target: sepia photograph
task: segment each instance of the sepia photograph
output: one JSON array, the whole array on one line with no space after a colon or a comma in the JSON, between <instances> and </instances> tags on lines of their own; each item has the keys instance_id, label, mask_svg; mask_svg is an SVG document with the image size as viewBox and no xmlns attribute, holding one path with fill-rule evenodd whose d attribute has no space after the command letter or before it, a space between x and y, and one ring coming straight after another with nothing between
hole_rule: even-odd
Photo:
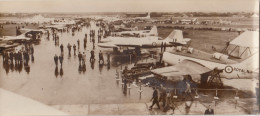
<instances>
[{"instance_id":1,"label":"sepia photograph","mask_svg":"<svg viewBox=\"0 0 260 116\"><path fill-rule=\"evenodd\" d=\"M0 116L41 115L47 116L80 115L259 115L259 4L259 0L0 0Z\"/></svg>"}]
</instances>

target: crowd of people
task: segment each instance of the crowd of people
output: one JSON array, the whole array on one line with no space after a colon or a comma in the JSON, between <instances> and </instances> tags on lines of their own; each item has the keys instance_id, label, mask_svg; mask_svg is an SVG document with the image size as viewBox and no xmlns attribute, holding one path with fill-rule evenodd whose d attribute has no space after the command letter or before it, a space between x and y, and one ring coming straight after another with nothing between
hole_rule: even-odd
<instances>
[{"instance_id":1,"label":"crowd of people","mask_svg":"<svg viewBox=\"0 0 260 116\"><path fill-rule=\"evenodd\" d=\"M165 84L164 86L163 81L161 82L160 83L157 79L157 83L149 83L148 85L152 87L153 88L153 92L151 100L152 102L151 106L149 108L150 110L154 108L153 107L155 104L159 110L160 109L162 108L162 111L165 112L169 111L171 109L174 113L174 111L176 108L177 107L175 101L181 101L185 102L185 108L186 114L189 114L190 109L194 99L197 94L197 91L194 91L194 93L193 93L192 89L196 87L194 87L195 82L192 79L190 75L188 75L184 77L183 81L179 82L178 87L178 91L177 89L173 89L167 85ZM131 72L131 70L129 70L127 66L126 66L122 73L123 93L126 94L127 92L127 84L132 82L135 81L128 78L128 72ZM205 114L214 114L214 110L209 107L205 112ZM190 104L186 103L186 101L190 101ZM194 94L195 92L195 96L194 96ZM159 86L157 85L160 84ZM159 103L161 102L162 104Z\"/></svg>"},{"instance_id":2,"label":"crowd of people","mask_svg":"<svg viewBox=\"0 0 260 116\"><path fill-rule=\"evenodd\" d=\"M85 51L87 47L88 38L88 34L86 32L84 38L79 38L76 40L76 44L72 44L68 42L67 44L68 56L70 57L72 53L71 52L72 48L74 56L77 56L79 64L79 72L83 71L84 72L86 71L86 67L87 57L86 51L81 52L80 50L80 46L83 46ZM95 56L95 43L96 31L92 29L91 29L90 25L86 26L90 28L89 37L91 43L93 43L93 48L94 49L90 50L90 58L89 60L91 64L91 68L93 69L94 68ZM62 69L62 64L64 60L64 46L62 43L59 45L60 51L60 55L55 54L54 58L54 62L56 66L56 68L58 68L59 64L58 66L59 62ZM59 39L58 32L63 32L53 29L52 29L50 33L48 30L47 34L48 34L47 38L49 38L49 37L52 32L53 39L55 43L56 44L54 45L59 44ZM104 37L104 27L99 27L98 31L97 32L98 42L100 42L101 38ZM78 28L74 28L72 25L72 27L68 27L65 31L70 32L70 29L74 37L77 31L82 31L82 27ZM99 57L98 62L100 65L101 66L105 63L103 54L101 50L99 52ZM108 52L107 59L107 64L109 68L110 66L110 55ZM81 40L83 44L79 44L81 43ZM55 72L59 70L57 69L57 70Z\"/></svg>"},{"instance_id":3,"label":"crowd of people","mask_svg":"<svg viewBox=\"0 0 260 116\"><path fill-rule=\"evenodd\" d=\"M34 61L34 48L32 44L27 44L27 43L20 49L22 50L17 51L13 51L7 52L9 51L5 51L2 53L3 61L3 66L6 70L6 72L9 72L9 67L12 70L14 68L20 72L20 70L21 72L23 65L25 69L28 74L30 72L30 68L29 64L30 58L33 63Z\"/></svg>"},{"instance_id":4,"label":"crowd of people","mask_svg":"<svg viewBox=\"0 0 260 116\"><path fill-rule=\"evenodd\" d=\"M176 108L177 107L174 102L174 98L177 98L176 93L170 92L172 91L167 91L167 89L162 85L159 86L161 87L153 87L154 92L153 90L152 99L151 97L152 105L148 108L152 109L155 104L159 110L161 108L159 102L162 102L162 111L165 112L166 112L171 109L172 109L174 113L174 111ZM191 85L192 82L187 79L184 79L185 86L184 87L185 91L183 91L181 95L180 94L182 101L186 102L185 103L185 109L186 113L184 114L189 114L192 103L193 105L193 101ZM210 107L212 106L210 104L205 111L204 115L210 115L214 114L214 110ZM186 101L188 95L189 96L191 101L189 105Z\"/></svg>"}]
</instances>

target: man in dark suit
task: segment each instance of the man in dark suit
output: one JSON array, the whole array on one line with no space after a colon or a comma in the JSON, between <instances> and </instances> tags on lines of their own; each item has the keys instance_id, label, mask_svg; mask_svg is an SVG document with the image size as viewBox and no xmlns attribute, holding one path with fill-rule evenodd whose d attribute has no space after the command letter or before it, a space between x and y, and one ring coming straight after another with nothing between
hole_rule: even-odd
<instances>
[{"instance_id":1,"label":"man in dark suit","mask_svg":"<svg viewBox=\"0 0 260 116\"><path fill-rule=\"evenodd\" d=\"M203 114L208 115L214 115L214 111L211 107L211 105L209 105L208 109L204 111L206 112Z\"/></svg>"},{"instance_id":2,"label":"man in dark suit","mask_svg":"<svg viewBox=\"0 0 260 116\"><path fill-rule=\"evenodd\" d=\"M158 90L157 92L156 88L152 88L154 89L153 96L151 100L152 101L153 99L153 102L151 106L150 105L150 109L152 109L153 105L156 104L159 110L160 108L158 98Z\"/></svg>"}]
</instances>

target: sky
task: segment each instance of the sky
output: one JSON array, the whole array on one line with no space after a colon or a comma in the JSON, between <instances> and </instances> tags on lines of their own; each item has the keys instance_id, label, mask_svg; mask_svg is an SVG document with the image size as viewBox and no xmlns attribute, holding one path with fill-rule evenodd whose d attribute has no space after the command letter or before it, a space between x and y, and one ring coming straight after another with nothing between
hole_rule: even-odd
<instances>
[{"instance_id":1,"label":"sky","mask_svg":"<svg viewBox=\"0 0 260 116\"><path fill-rule=\"evenodd\" d=\"M249 12L259 12L259 0L0 0L0 12L9 12L16 13L25 12L29 13L46 12L242 12L240 11Z\"/></svg>"}]
</instances>

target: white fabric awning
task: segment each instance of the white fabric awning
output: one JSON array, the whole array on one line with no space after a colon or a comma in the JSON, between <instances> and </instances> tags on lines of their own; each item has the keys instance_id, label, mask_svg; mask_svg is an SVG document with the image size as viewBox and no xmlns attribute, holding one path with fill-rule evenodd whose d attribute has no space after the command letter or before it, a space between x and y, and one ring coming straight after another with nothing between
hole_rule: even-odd
<instances>
[{"instance_id":1,"label":"white fabric awning","mask_svg":"<svg viewBox=\"0 0 260 116\"><path fill-rule=\"evenodd\" d=\"M230 44L231 44L242 47L258 48L259 48L259 32L257 31L247 31L243 33L239 36L230 42Z\"/></svg>"}]
</instances>

